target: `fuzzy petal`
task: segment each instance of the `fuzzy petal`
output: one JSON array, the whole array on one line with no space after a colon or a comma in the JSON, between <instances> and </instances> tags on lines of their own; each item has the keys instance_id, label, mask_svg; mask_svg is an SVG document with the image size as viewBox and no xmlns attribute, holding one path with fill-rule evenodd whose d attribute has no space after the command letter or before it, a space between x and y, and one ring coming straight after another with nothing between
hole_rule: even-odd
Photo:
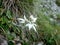
<instances>
[{"instance_id":1,"label":"fuzzy petal","mask_svg":"<svg viewBox=\"0 0 60 45\"><path fill-rule=\"evenodd\" d=\"M33 26L34 31L37 32L35 26Z\"/></svg>"},{"instance_id":2,"label":"fuzzy petal","mask_svg":"<svg viewBox=\"0 0 60 45\"><path fill-rule=\"evenodd\" d=\"M32 22L36 22L37 18L35 18L32 14L30 17L32 21Z\"/></svg>"},{"instance_id":3,"label":"fuzzy petal","mask_svg":"<svg viewBox=\"0 0 60 45\"><path fill-rule=\"evenodd\" d=\"M25 23L25 20L21 18L17 18L17 19L19 22L20 23Z\"/></svg>"},{"instance_id":4,"label":"fuzzy petal","mask_svg":"<svg viewBox=\"0 0 60 45\"><path fill-rule=\"evenodd\" d=\"M31 29L33 25L29 24L26 24L26 25L29 29L30 30Z\"/></svg>"},{"instance_id":5,"label":"fuzzy petal","mask_svg":"<svg viewBox=\"0 0 60 45\"><path fill-rule=\"evenodd\" d=\"M25 14L24 17L25 21L29 22L30 21L26 18Z\"/></svg>"}]
</instances>

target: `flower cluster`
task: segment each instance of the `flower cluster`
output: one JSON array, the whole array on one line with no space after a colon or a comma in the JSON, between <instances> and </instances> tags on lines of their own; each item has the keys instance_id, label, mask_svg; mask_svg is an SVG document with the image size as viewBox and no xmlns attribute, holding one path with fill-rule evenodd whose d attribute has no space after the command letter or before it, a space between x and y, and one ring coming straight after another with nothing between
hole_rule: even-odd
<instances>
[{"instance_id":1,"label":"flower cluster","mask_svg":"<svg viewBox=\"0 0 60 45\"><path fill-rule=\"evenodd\" d=\"M36 31L36 27L37 25L35 23L37 19L37 18L32 15L31 14L29 18L31 19L27 19L27 18L24 14L24 18L17 18L17 19L19 23L19 25L24 24L24 26L29 28L29 30L33 29L34 29L34 31L38 32ZM14 23L13 22L13 24L14 24ZM15 23L15 25L16 25L16 24Z\"/></svg>"}]
</instances>

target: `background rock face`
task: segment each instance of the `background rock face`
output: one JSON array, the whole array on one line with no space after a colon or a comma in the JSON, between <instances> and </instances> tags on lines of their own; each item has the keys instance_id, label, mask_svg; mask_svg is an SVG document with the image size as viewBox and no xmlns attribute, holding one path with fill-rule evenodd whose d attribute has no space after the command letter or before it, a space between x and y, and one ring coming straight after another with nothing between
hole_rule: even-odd
<instances>
[{"instance_id":1,"label":"background rock face","mask_svg":"<svg viewBox=\"0 0 60 45\"><path fill-rule=\"evenodd\" d=\"M59 22L60 19L60 6L59 7L57 3L59 3L60 2L60 0L40 0L41 2L39 2L39 0L36 1L36 3L35 3L35 7L37 7L35 9L38 14L40 10L40 12L43 12L43 14L45 14L46 16L49 16L58 22ZM60 5L60 4L59 5Z\"/></svg>"}]
</instances>

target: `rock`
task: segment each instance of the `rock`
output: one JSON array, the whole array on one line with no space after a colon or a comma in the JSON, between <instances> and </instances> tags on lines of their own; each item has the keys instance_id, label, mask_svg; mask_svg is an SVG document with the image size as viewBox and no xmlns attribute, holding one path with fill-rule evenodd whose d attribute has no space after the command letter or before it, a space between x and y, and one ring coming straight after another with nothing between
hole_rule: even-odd
<instances>
[{"instance_id":1,"label":"rock","mask_svg":"<svg viewBox=\"0 0 60 45\"><path fill-rule=\"evenodd\" d=\"M8 45L7 41L4 36L0 35L0 45Z\"/></svg>"},{"instance_id":2,"label":"rock","mask_svg":"<svg viewBox=\"0 0 60 45\"><path fill-rule=\"evenodd\" d=\"M1 42L1 45L8 45L8 44L6 40L4 40L2 44Z\"/></svg>"},{"instance_id":3,"label":"rock","mask_svg":"<svg viewBox=\"0 0 60 45\"><path fill-rule=\"evenodd\" d=\"M42 42L40 42L36 45L43 45L45 43Z\"/></svg>"},{"instance_id":4,"label":"rock","mask_svg":"<svg viewBox=\"0 0 60 45\"><path fill-rule=\"evenodd\" d=\"M15 44L17 45L21 45L21 43L17 43L19 44Z\"/></svg>"}]
</instances>

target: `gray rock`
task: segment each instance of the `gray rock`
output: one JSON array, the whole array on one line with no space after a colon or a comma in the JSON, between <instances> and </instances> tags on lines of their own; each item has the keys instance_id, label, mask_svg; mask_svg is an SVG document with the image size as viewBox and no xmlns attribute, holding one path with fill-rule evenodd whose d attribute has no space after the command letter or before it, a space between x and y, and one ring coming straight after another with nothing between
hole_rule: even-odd
<instances>
[{"instance_id":1,"label":"gray rock","mask_svg":"<svg viewBox=\"0 0 60 45\"><path fill-rule=\"evenodd\" d=\"M8 45L7 41L4 36L0 35L0 45Z\"/></svg>"}]
</instances>

